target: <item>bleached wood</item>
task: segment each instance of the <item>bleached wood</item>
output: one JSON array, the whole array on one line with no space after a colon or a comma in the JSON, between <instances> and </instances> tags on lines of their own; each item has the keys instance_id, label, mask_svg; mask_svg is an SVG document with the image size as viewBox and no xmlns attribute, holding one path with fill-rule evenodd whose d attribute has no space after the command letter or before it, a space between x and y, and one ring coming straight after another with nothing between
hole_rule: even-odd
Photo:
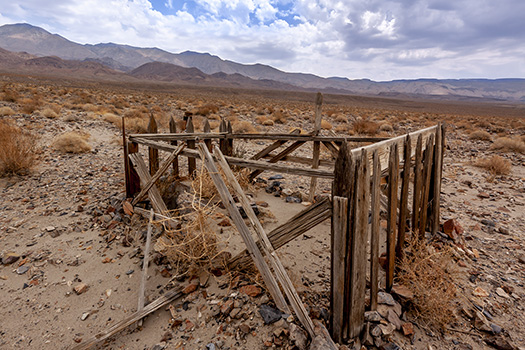
<instances>
[{"instance_id":1,"label":"bleached wood","mask_svg":"<svg viewBox=\"0 0 525 350\"><path fill-rule=\"evenodd\" d=\"M149 255L151 243L152 227L152 223L154 215L153 209L151 209L150 214L147 231L146 242L144 252L143 265L142 269L141 282L139 291L137 311L141 311L145 305L145 291L147 278L147 274L149 261ZM138 323L139 326L142 326L142 318Z\"/></svg>"},{"instance_id":2,"label":"bleached wood","mask_svg":"<svg viewBox=\"0 0 525 350\"><path fill-rule=\"evenodd\" d=\"M129 155L129 156L140 179L142 187L146 184L151 181L151 177L147 169L147 167L143 159L139 153L133 153ZM164 214L168 212L167 208L156 185L152 185L148 192L148 196L154 209L160 214Z\"/></svg>"},{"instance_id":3,"label":"bleached wood","mask_svg":"<svg viewBox=\"0 0 525 350\"><path fill-rule=\"evenodd\" d=\"M379 286L379 254L380 220L380 201L381 171L379 162L378 151L376 150L373 155L373 173L371 191L371 218L370 251L371 252L370 259L370 280L371 284L370 293L370 300L371 310L373 311L377 310L377 301Z\"/></svg>"},{"instance_id":4,"label":"bleached wood","mask_svg":"<svg viewBox=\"0 0 525 350\"><path fill-rule=\"evenodd\" d=\"M399 152L397 144L392 144L390 151L389 168L388 191L387 232L387 254L386 277L386 289L389 293L393 285L394 272L395 266L395 253L397 218L398 190L399 160Z\"/></svg>"},{"instance_id":5,"label":"bleached wood","mask_svg":"<svg viewBox=\"0 0 525 350\"><path fill-rule=\"evenodd\" d=\"M333 262L332 274L331 278L333 291L332 295L330 308L332 336L335 342L342 343L343 339L343 330L345 326L344 301L345 271L347 251L348 209L348 198L334 196L333 201L333 214L332 218L333 236L333 243L331 249L332 251L331 258Z\"/></svg>"}]
</instances>

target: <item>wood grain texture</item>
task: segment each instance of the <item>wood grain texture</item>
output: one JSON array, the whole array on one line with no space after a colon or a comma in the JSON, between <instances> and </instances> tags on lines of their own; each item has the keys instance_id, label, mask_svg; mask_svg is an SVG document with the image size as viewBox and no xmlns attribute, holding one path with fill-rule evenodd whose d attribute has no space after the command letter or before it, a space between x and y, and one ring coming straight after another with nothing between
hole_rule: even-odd
<instances>
[{"instance_id":1,"label":"wood grain texture","mask_svg":"<svg viewBox=\"0 0 525 350\"><path fill-rule=\"evenodd\" d=\"M381 182L381 172L378 151L376 150L373 155L373 164L371 194L371 223L370 246L370 280L371 284L370 293L370 300L371 310L373 311L377 310L377 299L379 287L379 251L380 229L380 198L381 194L380 190Z\"/></svg>"},{"instance_id":2,"label":"wood grain texture","mask_svg":"<svg viewBox=\"0 0 525 350\"><path fill-rule=\"evenodd\" d=\"M151 175L155 174L157 171L159 167L159 165L158 150L150 147L148 151L149 155L149 170ZM148 133L157 133L158 131L157 123L152 113L150 116L148 127Z\"/></svg>"},{"instance_id":3,"label":"wood grain texture","mask_svg":"<svg viewBox=\"0 0 525 350\"><path fill-rule=\"evenodd\" d=\"M177 157L172 161L173 169L172 173L175 177L179 177L179 157ZM170 117L169 126L170 133L176 133L177 131L176 123L173 118L174 117ZM170 145L177 146L178 141L174 140L170 141Z\"/></svg>"},{"instance_id":4,"label":"wood grain texture","mask_svg":"<svg viewBox=\"0 0 525 350\"><path fill-rule=\"evenodd\" d=\"M424 237L424 232L419 232L419 226L421 207L420 209L421 199L421 192L423 181L423 175L422 171L423 167L422 160L423 156L422 151L422 138L421 136L417 138L417 143L415 153L414 180L413 194L412 217L412 231L417 232L420 238Z\"/></svg>"},{"instance_id":5,"label":"wood grain texture","mask_svg":"<svg viewBox=\"0 0 525 350\"><path fill-rule=\"evenodd\" d=\"M188 175L193 178L196 168L196 161L194 157L188 157ZM194 126L192 117L190 115L187 120L186 129L186 133L194 133ZM186 143L188 148L193 150L194 148L195 150L195 140L187 140Z\"/></svg>"},{"instance_id":6,"label":"wood grain texture","mask_svg":"<svg viewBox=\"0 0 525 350\"><path fill-rule=\"evenodd\" d=\"M396 255L398 259L402 259L404 252L405 235L406 227L406 222L408 214L409 188L410 179L411 173L410 171L411 167L411 138L407 137L405 141L403 152L403 164L402 179L400 200L399 207L398 233L398 237L396 247Z\"/></svg>"},{"instance_id":7,"label":"wood grain texture","mask_svg":"<svg viewBox=\"0 0 525 350\"><path fill-rule=\"evenodd\" d=\"M386 278L386 291L389 293L393 285L395 262L396 229L397 217L398 191L399 160L398 149L398 144L393 144L390 151L388 183L388 199L387 222L387 255Z\"/></svg>"},{"instance_id":8,"label":"wood grain texture","mask_svg":"<svg viewBox=\"0 0 525 350\"><path fill-rule=\"evenodd\" d=\"M423 180L421 194L420 214L419 233L424 236L427 225L427 215L428 201L430 190L430 181L432 173L432 167L434 151L433 152L434 144L434 135L433 133L427 141L426 148L424 152L423 171Z\"/></svg>"},{"instance_id":9,"label":"wood grain texture","mask_svg":"<svg viewBox=\"0 0 525 350\"><path fill-rule=\"evenodd\" d=\"M133 153L129 155L131 160L143 186L151 181L151 177L149 173L146 165L143 159L139 153ZM148 196L152 205L156 212L163 214L167 214L168 210L162 198L158 189L155 185L152 185L148 192Z\"/></svg>"},{"instance_id":10,"label":"wood grain texture","mask_svg":"<svg viewBox=\"0 0 525 350\"><path fill-rule=\"evenodd\" d=\"M344 301L345 273L347 249L348 211L348 198L334 196L333 201L333 214L332 218L333 242L331 249L331 260L333 265L331 279L332 288L330 310L330 323L331 335L335 342L342 343L343 339L343 330L345 326Z\"/></svg>"}]
</instances>

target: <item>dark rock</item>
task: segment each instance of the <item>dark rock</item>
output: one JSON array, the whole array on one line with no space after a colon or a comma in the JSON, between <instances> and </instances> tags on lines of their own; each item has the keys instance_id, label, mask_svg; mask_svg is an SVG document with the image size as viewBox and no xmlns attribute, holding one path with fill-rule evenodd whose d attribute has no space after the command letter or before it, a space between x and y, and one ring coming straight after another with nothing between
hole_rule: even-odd
<instances>
[{"instance_id":1,"label":"dark rock","mask_svg":"<svg viewBox=\"0 0 525 350\"><path fill-rule=\"evenodd\" d=\"M238 207L239 213L241 214L242 218L246 219L247 218L247 214L245 212L243 207ZM257 217L260 213L260 212L256 204L251 204L251 207Z\"/></svg>"},{"instance_id":2,"label":"dark rock","mask_svg":"<svg viewBox=\"0 0 525 350\"><path fill-rule=\"evenodd\" d=\"M276 180L283 179L285 178L281 175L279 174L275 174L277 175L274 175L267 179L270 180Z\"/></svg>"},{"instance_id":3,"label":"dark rock","mask_svg":"<svg viewBox=\"0 0 525 350\"><path fill-rule=\"evenodd\" d=\"M2 259L2 264L7 265L11 264L17 261L20 257L18 254L10 252L5 254Z\"/></svg>"},{"instance_id":4,"label":"dark rock","mask_svg":"<svg viewBox=\"0 0 525 350\"><path fill-rule=\"evenodd\" d=\"M167 342L162 342L160 343L155 345L150 349L153 350L161 350L165 349L167 344L165 343Z\"/></svg>"},{"instance_id":5,"label":"dark rock","mask_svg":"<svg viewBox=\"0 0 525 350\"><path fill-rule=\"evenodd\" d=\"M378 292L378 303L380 304L384 304L392 306L396 305L395 304L395 302L391 294L390 294L383 292Z\"/></svg>"},{"instance_id":6,"label":"dark rock","mask_svg":"<svg viewBox=\"0 0 525 350\"><path fill-rule=\"evenodd\" d=\"M389 342L391 343L387 343L380 346L380 350L401 350L401 348L397 345L394 343Z\"/></svg>"},{"instance_id":7,"label":"dark rock","mask_svg":"<svg viewBox=\"0 0 525 350\"><path fill-rule=\"evenodd\" d=\"M518 348L505 339L506 338L500 335L499 335L497 336L493 336L485 338L485 342L486 342L491 346L499 350L515 350Z\"/></svg>"},{"instance_id":8,"label":"dark rock","mask_svg":"<svg viewBox=\"0 0 525 350\"><path fill-rule=\"evenodd\" d=\"M365 321L374 322L379 322L382 320L382 316L376 311L366 311L364 315Z\"/></svg>"},{"instance_id":9,"label":"dark rock","mask_svg":"<svg viewBox=\"0 0 525 350\"><path fill-rule=\"evenodd\" d=\"M495 324L491 323L490 326L492 328L492 332L495 334L500 334L502 332L503 328Z\"/></svg>"},{"instance_id":10,"label":"dark rock","mask_svg":"<svg viewBox=\"0 0 525 350\"><path fill-rule=\"evenodd\" d=\"M301 199L293 196L289 196L285 198L285 201L289 203L301 203L302 201Z\"/></svg>"},{"instance_id":11,"label":"dark rock","mask_svg":"<svg viewBox=\"0 0 525 350\"><path fill-rule=\"evenodd\" d=\"M29 270L29 266L27 265L23 265L21 266L16 269L16 273L20 275L25 273Z\"/></svg>"},{"instance_id":12,"label":"dark rock","mask_svg":"<svg viewBox=\"0 0 525 350\"><path fill-rule=\"evenodd\" d=\"M276 322L281 318L283 314L281 311L266 304L262 304L259 310L260 315L263 319L264 323L268 325Z\"/></svg>"},{"instance_id":13,"label":"dark rock","mask_svg":"<svg viewBox=\"0 0 525 350\"><path fill-rule=\"evenodd\" d=\"M487 226L490 226L494 227L495 226L495 222L487 219L483 219L482 218L481 223Z\"/></svg>"}]
</instances>

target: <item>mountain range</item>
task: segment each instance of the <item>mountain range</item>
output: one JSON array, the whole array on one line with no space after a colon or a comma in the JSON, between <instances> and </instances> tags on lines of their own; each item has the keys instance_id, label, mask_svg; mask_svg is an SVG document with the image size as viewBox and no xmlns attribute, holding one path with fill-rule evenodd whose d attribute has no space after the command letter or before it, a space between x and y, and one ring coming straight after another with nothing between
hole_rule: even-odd
<instances>
[{"instance_id":1,"label":"mountain range","mask_svg":"<svg viewBox=\"0 0 525 350\"><path fill-rule=\"evenodd\" d=\"M29 74L41 71L51 74L67 76L74 72L77 77L129 81L145 80L169 83L233 87L290 90L315 90L344 94L394 96L415 96L445 99L477 99L525 102L525 79L449 79L443 80L433 79L399 80L384 82L376 82L366 79L352 80L338 77L324 78L311 74L284 72L268 65L259 64L247 65L223 59L208 53L200 53L188 51L176 54L156 48L143 48L111 43L89 44L79 44L30 24L9 24L0 27L0 65L0 70L12 72L17 71Z\"/></svg>"}]
</instances>

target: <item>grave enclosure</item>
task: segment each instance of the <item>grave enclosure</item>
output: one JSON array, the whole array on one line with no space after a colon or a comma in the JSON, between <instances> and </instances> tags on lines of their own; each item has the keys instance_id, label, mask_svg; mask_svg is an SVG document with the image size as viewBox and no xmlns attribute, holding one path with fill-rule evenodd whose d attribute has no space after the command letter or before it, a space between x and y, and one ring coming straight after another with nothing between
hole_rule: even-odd
<instances>
[{"instance_id":1,"label":"grave enclosure","mask_svg":"<svg viewBox=\"0 0 525 350\"><path fill-rule=\"evenodd\" d=\"M158 134L155 119L151 116L148 134L123 134L125 163L126 193L133 206L147 197L152 207L151 213L135 206L135 211L153 219L169 220L170 214L155 184L163 174L170 173L177 176L182 171L181 162L186 157L188 175L194 174L199 159L207 169L232 220L246 244L246 250L229 261L228 266L232 268L254 263L264 280L268 291L277 307L288 314L292 312L313 339L320 329L330 348L336 349L336 344L363 334L365 309L376 310L379 288L389 292L393 286L397 263L402 259L406 235L414 234L424 238L425 232L436 233L439 227L439 206L445 134L444 126L440 124L393 138L320 136L321 122L322 94L317 94L314 128L310 134L300 134L299 129L286 134L270 133L237 134L232 132L231 125L222 119L218 133L212 133L206 120L203 133L195 133L191 117L188 118L186 130L178 134L174 120L170 120L170 134ZM278 257L277 249L331 217L331 258L330 323L328 332L320 323L312 321ZM232 166L251 169L250 180L254 179L264 171L311 177L309 201L314 203L268 234L261 225L231 170ZM143 308L126 320L81 345L78 349L88 348L180 296L180 291L173 291ZM233 145L236 140L269 140L274 141L249 159L233 157ZM332 180L332 192L330 197L314 201L318 177ZM379 279L380 242L386 246L386 266L384 282ZM312 158L294 156L293 152L307 143L312 143ZM328 150L332 159L319 160L321 146ZM242 219L233 197L237 199L247 215L247 220ZM139 146L148 147L148 161L144 160L139 151ZM160 165L158 151L170 153ZM368 143L361 147L350 149L349 143ZM365 306L367 278L370 286L368 290L369 306ZM226 184L235 190L230 193ZM219 175L219 167L224 175Z\"/></svg>"}]
</instances>

